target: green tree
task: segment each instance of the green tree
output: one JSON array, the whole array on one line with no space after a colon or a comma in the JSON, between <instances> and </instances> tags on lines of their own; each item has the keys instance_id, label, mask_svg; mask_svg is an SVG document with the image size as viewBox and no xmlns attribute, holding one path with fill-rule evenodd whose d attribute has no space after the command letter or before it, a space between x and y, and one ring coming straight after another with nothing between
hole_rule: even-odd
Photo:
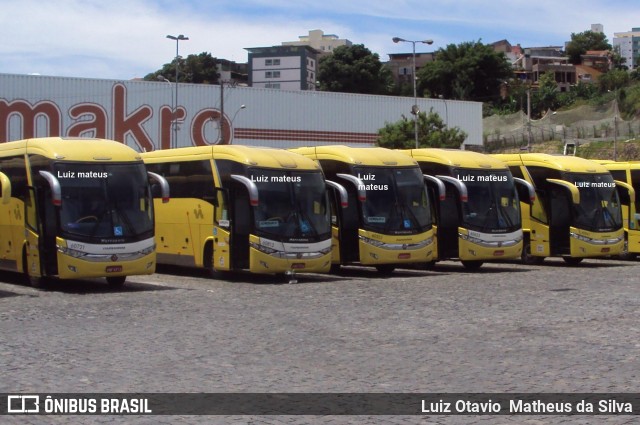
<instances>
[{"instance_id":1,"label":"green tree","mask_svg":"<svg viewBox=\"0 0 640 425\"><path fill-rule=\"evenodd\" d=\"M548 71L540 75L538 83L539 83L538 89L535 94L539 111L536 111L541 115L550 109L557 109L557 94L558 96L557 83L555 80L555 73L552 71Z\"/></svg>"},{"instance_id":2,"label":"green tree","mask_svg":"<svg viewBox=\"0 0 640 425\"><path fill-rule=\"evenodd\" d=\"M217 59L212 57L210 53L204 52L197 55L191 54L186 59L182 58L175 59L170 63L165 64L158 70L145 76L144 79L150 81L156 81L160 75L162 76L175 83L176 69L176 60L179 60L179 82L185 83L208 84L217 84L219 80L219 75L217 71Z\"/></svg>"},{"instance_id":3,"label":"green tree","mask_svg":"<svg viewBox=\"0 0 640 425\"><path fill-rule=\"evenodd\" d=\"M620 89L624 87L629 84L630 80L630 76L628 72L624 70L619 69L615 69L601 75L598 80L598 85L601 93L612 92Z\"/></svg>"},{"instance_id":4,"label":"green tree","mask_svg":"<svg viewBox=\"0 0 640 425\"><path fill-rule=\"evenodd\" d=\"M424 112L418 113L418 142L420 147L443 148L459 148L467 137L466 133L457 127L450 128L445 125L441 117L431 109L428 114ZM377 145L383 147L391 149L408 149L415 148L415 126L414 121L403 117L404 118L394 123L386 123L384 127L378 130L378 134Z\"/></svg>"},{"instance_id":5,"label":"green tree","mask_svg":"<svg viewBox=\"0 0 640 425\"><path fill-rule=\"evenodd\" d=\"M611 50L612 46L608 43L605 33L595 32L589 30L584 32L571 34L571 41L567 44L566 52L569 58L569 62L573 64L581 64L581 55L586 53L589 50Z\"/></svg>"},{"instance_id":6,"label":"green tree","mask_svg":"<svg viewBox=\"0 0 640 425\"><path fill-rule=\"evenodd\" d=\"M434 61L428 63L419 70L418 76L420 91L434 97L442 96L448 99L487 101L498 96L501 83L512 76L512 69L504 54L495 52L492 47L478 42L465 42L458 45L450 44L436 52Z\"/></svg>"},{"instance_id":7,"label":"green tree","mask_svg":"<svg viewBox=\"0 0 640 425\"><path fill-rule=\"evenodd\" d=\"M332 54L321 57L319 61L318 79L320 84L319 90L328 91L368 94L389 94L393 86L391 71L381 63L378 55L373 53L362 44L348 46L340 46L334 49Z\"/></svg>"}]
</instances>

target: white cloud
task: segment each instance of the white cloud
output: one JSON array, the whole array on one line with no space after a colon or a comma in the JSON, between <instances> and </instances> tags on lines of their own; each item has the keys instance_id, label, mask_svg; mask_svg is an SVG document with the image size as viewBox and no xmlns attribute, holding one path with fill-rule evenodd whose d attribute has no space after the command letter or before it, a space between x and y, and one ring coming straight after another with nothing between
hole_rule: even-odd
<instances>
[{"instance_id":1,"label":"white cloud","mask_svg":"<svg viewBox=\"0 0 640 425\"><path fill-rule=\"evenodd\" d=\"M165 38L167 34L186 34L191 40L179 43L182 56L206 51L217 57L243 62L247 59L246 47L277 45L284 41L291 41L313 29L320 29L366 46L386 61L389 52L407 51L407 46L395 45L389 39L395 35L410 39L433 38L435 42L430 51L451 43L481 39L489 43L504 38L524 45L558 45L570 39L570 33L588 30L591 23L602 23L611 42L614 32L627 31L636 26L640 10L637 0L577 0L572 2L515 0L508 1L450 0L345 1L279 0L218 1L196 0L173 2L146 0L64 0L53 2L43 2L35 0L0 0L2 7L0 22L4 39L0 46L0 72L11 73L37 72L45 74L126 79L152 72L171 60L175 54L175 43Z\"/></svg>"}]
</instances>

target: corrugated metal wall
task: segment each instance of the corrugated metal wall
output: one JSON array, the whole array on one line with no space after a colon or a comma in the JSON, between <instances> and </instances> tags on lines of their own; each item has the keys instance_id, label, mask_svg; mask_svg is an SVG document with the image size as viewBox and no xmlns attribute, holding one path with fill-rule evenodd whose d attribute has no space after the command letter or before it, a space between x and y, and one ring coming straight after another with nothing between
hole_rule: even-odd
<instances>
[{"instance_id":1,"label":"corrugated metal wall","mask_svg":"<svg viewBox=\"0 0 640 425\"><path fill-rule=\"evenodd\" d=\"M409 118L413 98L304 91L289 91L240 87L224 87L224 113L227 118L226 125L234 130L226 137L221 136L218 119L221 102L221 86L182 84L178 85L178 105L184 109L185 116L179 125L177 142L172 137L170 112L175 94L175 84L163 82L125 81L0 74L0 141L18 140L27 136L46 136L56 132L65 136L84 129L80 134L84 136L100 135L94 128L102 129L105 137L119 140L138 150L158 149L163 147L218 143L221 138L236 144L259 145L287 148L297 146L338 143L356 146L373 146L378 129L405 116ZM468 134L467 144L482 144L482 108L481 103L431 99L417 99L421 110L426 111L432 108L451 126L458 126ZM105 116L105 123L95 116Z\"/></svg>"}]
</instances>

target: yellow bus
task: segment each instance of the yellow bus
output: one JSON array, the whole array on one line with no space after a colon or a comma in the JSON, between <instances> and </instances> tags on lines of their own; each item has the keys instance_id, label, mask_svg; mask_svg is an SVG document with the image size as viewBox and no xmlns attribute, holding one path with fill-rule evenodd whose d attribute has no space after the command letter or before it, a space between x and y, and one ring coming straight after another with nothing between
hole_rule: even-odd
<instances>
[{"instance_id":1,"label":"yellow bus","mask_svg":"<svg viewBox=\"0 0 640 425\"><path fill-rule=\"evenodd\" d=\"M172 197L170 204L162 204L156 199L156 219L159 263L206 268L214 275L225 272L245 270L262 274L286 274L295 282L295 272L328 272L331 265L331 235L328 185L319 166L307 158L284 150L234 145L194 147L155 151L141 154L148 169L168 179Z\"/></svg>"},{"instance_id":2,"label":"yellow bus","mask_svg":"<svg viewBox=\"0 0 640 425\"><path fill-rule=\"evenodd\" d=\"M320 164L327 178L340 184L347 189L348 197L348 208L333 208L332 217L333 250L332 259L334 272L341 265L354 264L376 267L381 273L391 273L398 265L429 263L434 259L434 235L431 206L420 169L414 160L401 153L382 148L355 148L338 145L331 145L291 149L296 152L315 160Z\"/></svg>"},{"instance_id":3,"label":"yellow bus","mask_svg":"<svg viewBox=\"0 0 640 425\"><path fill-rule=\"evenodd\" d=\"M125 281L127 275L153 274L156 264L153 205L147 172L139 154L123 144L111 140L93 139L37 138L0 144L0 180L2 189L0 207L0 269L24 273L33 286L43 286L53 279L71 279L105 277L110 285L121 286ZM164 198L168 200L168 187L160 176L151 176L163 191Z\"/></svg>"},{"instance_id":4,"label":"yellow bus","mask_svg":"<svg viewBox=\"0 0 640 425\"><path fill-rule=\"evenodd\" d=\"M569 264L577 264L585 258L619 255L622 251L624 243L621 204L613 177L604 166L585 159L571 156L555 156L546 154L528 153L526 154L503 154L494 156L507 164L514 177L522 178L530 182L536 190L536 198L532 205L521 204L525 241L523 253L523 260L528 263L541 263L545 257L560 256Z\"/></svg>"},{"instance_id":5,"label":"yellow bus","mask_svg":"<svg viewBox=\"0 0 640 425\"><path fill-rule=\"evenodd\" d=\"M634 259L640 251L640 230L639 221L640 217L637 213L639 206L638 194L640 190L640 163L634 162L622 162L610 160L592 160L605 166L612 175L618 187L618 192L622 206L623 220L623 225L625 233L625 243L621 257L627 259Z\"/></svg>"},{"instance_id":6,"label":"yellow bus","mask_svg":"<svg viewBox=\"0 0 640 425\"><path fill-rule=\"evenodd\" d=\"M430 149L426 148L400 151L416 160L424 174L435 177L444 184L446 196L440 198L438 185L427 179L427 184L433 187L432 199L436 208L435 220L437 227L437 260L459 259L466 268L477 269L486 261L520 258L522 253L523 237L518 186L524 203L530 203L535 194L533 187L523 179L513 178L506 164L490 156L474 152L449 149Z\"/></svg>"}]
</instances>

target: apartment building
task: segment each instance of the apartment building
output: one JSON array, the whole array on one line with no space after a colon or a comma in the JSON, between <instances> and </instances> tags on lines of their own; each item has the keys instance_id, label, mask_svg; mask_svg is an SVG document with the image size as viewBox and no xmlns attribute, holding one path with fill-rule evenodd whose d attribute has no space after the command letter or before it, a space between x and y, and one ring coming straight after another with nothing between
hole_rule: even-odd
<instances>
[{"instance_id":1,"label":"apartment building","mask_svg":"<svg viewBox=\"0 0 640 425\"><path fill-rule=\"evenodd\" d=\"M316 90L317 64L320 51L306 45L284 45L281 46L245 48L248 52L248 80L250 86L258 88L267 88L287 90Z\"/></svg>"},{"instance_id":2,"label":"apartment building","mask_svg":"<svg viewBox=\"0 0 640 425\"><path fill-rule=\"evenodd\" d=\"M396 84L401 84L405 83L412 84L413 72L413 53L397 53L395 54L388 54L390 60L385 64L391 71ZM416 71L418 72L425 64L434 60L435 55L432 51L431 53L416 53Z\"/></svg>"},{"instance_id":3,"label":"apartment building","mask_svg":"<svg viewBox=\"0 0 640 425\"><path fill-rule=\"evenodd\" d=\"M637 69L640 61L640 27L634 27L631 31L614 33L613 44L614 48L618 47L620 51L620 55L626 59L625 65L630 69Z\"/></svg>"},{"instance_id":4,"label":"apartment building","mask_svg":"<svg viewBox=\"0 0 640 425\"><path fill-rule=\"evenodd\" d=\"M281 42L283 46L309 46L317 50L322 54L331 54L335 48L341 46L351 46L352 42L346 39L340 39L337 35L331 34L326 34L321 30L318 29L314 30L310 30L308 35L299 36L298 41Z\"/></svg>"}]
</instances>

